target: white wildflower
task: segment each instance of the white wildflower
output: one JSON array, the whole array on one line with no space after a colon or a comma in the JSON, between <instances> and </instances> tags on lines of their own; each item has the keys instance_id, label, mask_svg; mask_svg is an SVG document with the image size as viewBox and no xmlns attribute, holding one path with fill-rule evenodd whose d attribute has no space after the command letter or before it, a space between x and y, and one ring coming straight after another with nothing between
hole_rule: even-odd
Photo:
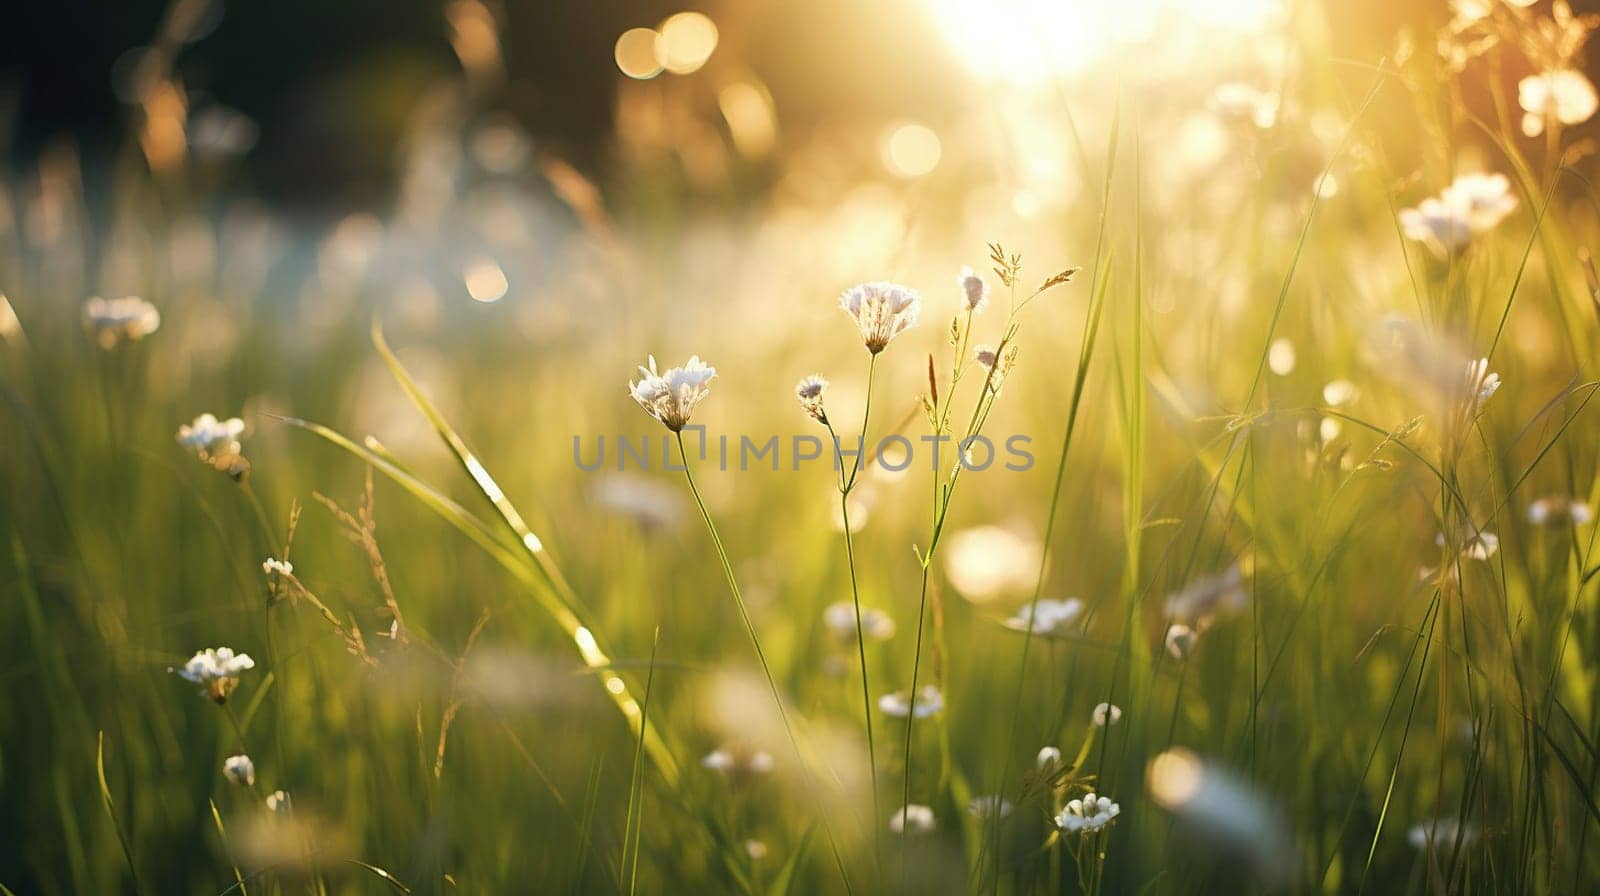
<instances>
[{"instance_id":1,"label":"white wildflower","mask_svg":"<svg viewBox=\"0 0 1600 896\"><path fill-rule=\"evenodd\" d=\"M291 802L290 795L284 790L276 790L266 798L265 803L268 810L275 813L287 812L291 807Z\"/></svg>"},{"instance_id":2,"label":"white wildflower","mask_svg":"<svg viewBox=\"0 0 1600 896\"><path fill-rule=\"evenodd\" d=\"M680 432L688 422L696 405L709 394L708 382L717 375L715 368L706 365L696 356L692 356L684 366L672 368L663 373L657 373L655 357L649 356L648 367L639 367L642 378L637 382L629 381L630 394L639 405L673 432Z\"/></svg>"},{"instance_id":3,"label":"white wildflower","mask_svg":"<svg viewBox=\"0 0 1600 896\"><path fill-rule=\"evenodd\" d=\"M1486 561L1497 553L1499 546L1498 536L1492 532L1476 531L1469 529L1463 531L1460 540L1461 547L1460 552L1463 558ZM1444 533L1439 533L1436 537L1436 545L1442 549L1447 542Z\"/></svg>"},{"instance_id":4,"label":"white wildflower","mask_svg":"<svg viewBox=\"0 0 1600 896\"><path fill-rule=\"evenodd\" d=\"M1071 636L1079 630L1074 624L1082 614L1084 603L1077 598L1057 599L1043 598L1021 608L1004 623L1009 628L1025 632L1031 627L1034 634L1050 637Z\"/></svg>"},{"instance_id":5,"label":"white wildflower","mask_svg":"<svg viewBox=\"0 0 1600 896\"><path fill-rule=\"evenodd\" d=\"M1470 846L1477 839L1477 829L1471 822L1463 826L1455 816L1428 820L1414 825L1408 830L1408 841L1412 847L1421 850L1429 847L1430 841L1434 851L1444 853L1452 852L1459 846L1464 848Z\"/></svg>"},{"instance_id":6,"label":"white wildflower","mask_svg":"<svg viewBox=\"0 0 1600 896\"><path fill-rule=\"evenodd\" d=\"M1553 525L1562 524L1583 525L1594 519L1592 509L1588 503L1568 497L1556 495L1544 497L1533 501L1528 507L1528 520L1535 525Z\"/></svg>"},{"instance_id":7,"label":"white wildflower","mask_svg":"<svg viewBox=\"0 0 1600 896\"><path fill-rule=\"evenodd\" d=\"M181 445L194 451L203 459L222 454L236 454L240 451L239 439L245 428L243 421L238 417L221 420L209 413L204 413L195 418L192 423L180 426L175 438Z\"/></svg>"},{"instance_id":8,"label":"white wildflower","mask_svg":"<svg viewBox=\"0 0 1600 896\"><path fill-rule=\"evenodd\" d=\"M121 343L138 341L156 331L161 324L161 315L153 305L139 297L128 297L109 299L93 297L84 304L83 317L85 326L94 336L102 349L110 350Z\"/></svg>"},{"instance_id":9,"label":"white wildflower","mask_svg":"<svg viewBox=\"0 0 1600 896\"><path fill-rule=\"evenodd\" d=\"M998 818L1004 818L1010 815L1013 809L1012 803L997 795L990 794L976 797L969 802L968 811L973 817L986 820L992 818L998 813Z\"/></svg>"},{"instance_id":10,"label":"white wildflower","mask_svg":"<svg viewBox=\"0 0 1600 896\"><path fill-rule=\"evenodd\" d=\"M1091 714L1091 720L1096 727L1104 727L1117 724L1121 720L1123 713L1119 706L1102 701L1094 707Z\"/></svg>"},{"instance_id":11,"label":"white wildflower","mask_svg":"<svg viewBox=\"0 0 1600 896\"><path fill-rule=\"evenodd\" d=\"M1048 745L1040 749L1036 757L1036 767L1042 771L1050 771L1059 766L1062 761L1061 751L1057 747Z\"/></svg>"},{"instance_id":12,"label":"white wildflower","mask_svg":"<svg viewBox=\"0 0 1600 896\"><path fill-rule=\"evenodd\" d=\"M1187 625L1175 623L1168 627L1165 637L1165 646L1168 653L1177 660L1186 660L1192 651L1198 636L1194 629Z\"/></svg>"},{"instance_id":13,"label":"white wildflower","mask_svg":"<svg viewBox=\"0 0 1600 896\"><path fill-rule=\"evenodd\" d=\"M1233 614L1243 609L1248 602L1249 597L1244 585L1242 572L1237 563L1221 574L1204 576L1197 579L1184 589L1169 596L1165 604L1165 616L1202 631L1220 616Z\"/></svg>"},{"instance_id":14,"label":"white wildflower","mask_svg":"<svg viewBox=\"0 0 1600 896\"><path fill-rule=\"evenodd\" d=\"M839 601L826 607L823 614L824 623L830 632L842 640L853 642L857 634L855 605L848 601ZM861 611L861 629L867 640L884 641L892 638L896 630L895 622L885 611L863 607Z\"/></svg>"},{"instance_id":15,"label":"white wildflower","mask_svg":"<svg viewBox=\"0 0 1600 896\"><path fill-rule=\"evenodd\" d=\"M1518 87L1518 102L1523 110L1522 129L1526 136L1533 137L1541 135L1551 121L1564 125L1580 124L1592 117L1600 106L1600 98L1595 87L1583 73L1572 69L1561 69L1528 76L1520 81Z\"/></svg>"},{"instance_id":16,"label":"white wildflower","mask_svg":"<svg viewBox=\"0 0 1600 896\"><path fill-rule=\"evenodd\" d=\"M1488 362L1485 357L1468 363L1465 376L1465 385L1469 416L1476 416L1481 410L1483 406L1500 388L1501 382L1499 374L1488 371Z\"/></svg>"},{"instance_id":17,"label":"white wildflower","mask_svg":"<svg viewBox=\"0 0 1600 896\"><path fill-rule=\"evenodd\" d=\"M294 568L290 561L268 557L262 564L263 572L271 579L292 575Z\"/></svg>"},{"instance_id":18,"label":"white wildflower","mask_svg":"<svg viewBox=\"0 0 1600 896\"><path fill-rule=\"evenodd\" d=\"M932 809L925 805L909 804L893 814L889 821L889 829L896 834L908 833L917 834L930 832L935 829L935 818Z\"/></svg>"},{"instance_id":19,"label":"white wildflower","mask_svg":"<svg viewBox=\"0 0 1600 896\"><path fill-rule=\"evenodd\" d=\"M934 685L926 685L918 689L914 708L915 718L925 718L943 710L943 700L941 691ZM891 717L904 718L913 712L912 701L908 693L901 691L879 697L878 705L880 710Z\"/></svg>"},{"instance_id":20,"label":"white wildflower","mask_svg":"<svg viewBox=\"0 0 1600 896\"><path fill-rule=\"evenodd\" d=\"M839 306L856 321L865 345L872 354L880 353L893 338L916 324L920 311L920 297L915 290L891 283L879 281L860 284L845 291L839 299Z\"/></svg>"},{"instance_id":21,"label":"white wildflower","mask_svg":"<svg viewBox=\"0 0 1600 896\"><path fill-rule=\"evenodd\" d=\"M703 768L732 775L763 774L771 772L774 766L774 760L770 753L759 750L754 750L738 745L720 747L702 758L701 763Z\"/></svg>"},{"instance_id":22,"label":"white wildflower","mask_svg":"<svg viewBox=\"0 0 1600 896\"><path fill-rule=\"evenodd\" d=\"M827 380L818 375L811 375L800 380L795 389L797 399L803 411L814 420L824 425L829 422L824 408L823 399L824 392L829 384Z\"/></svg>"},{"instance_id":23,"label":"white wildflower","mask_svg":"<svg viewBox=\"0 0 1600 896\"><path fill-rule=\"evenodd\" d=\"M967 309L974 314L982 312L988 304L989 296L989 286L982 276L976 272L969 266L963 266L958 277L958 281L963 294Z\"/></svg>"},{"instance_id":24,"label":"white wildflower","mask_svg":"<svg viewBox=\"0 0 1600 896\"><path fill-rule=\"evenodd\" d=\"M175 671L186 680L203 686L203 692L217 703L223 703L237 686L239 676L243 671L254 669L255 663L251 657L243 653L236 654L232 649L224 647L206 649L198 652L180 669Z\"/></svg>"},{"instance_id":25,"label":"white wildflower","mask_svg":"<svg viewBox=\"0 0 1600 896\"><path fill-rule=\"evenodd\" d=\"M246 787L252 787L255 783L255 768L253 762L248 755L241 754L227 757L223 764L224 775L232 783Z\"/></svg>"},{"instance_id":26,"label":"white wildflower","mask_svg":"<svg viewBox=\"0 0 1600 896\"><path fill-rule=\"evenodd\" d=\"M1120 814L1120 806L1106 797L1100 797L1091 791L1082 798L1069 801L1064 809L1056 818L1056 823L1065 833L1093 833L1101 830Z\"/></svg>"},{"instance_id":27,"label":"white wildflower","mask_svg":"<svg viewBox=\"0 0 1600 896\"><path fill-rule=\"evenodd\" d=\"M1357 397L1359 393L1358 387L1350 381L1345 379L1335 379L1324 386L1322 394L1325 403L1331 407L1338 407L1352 403Z\"/></svg>"}]
</instances>

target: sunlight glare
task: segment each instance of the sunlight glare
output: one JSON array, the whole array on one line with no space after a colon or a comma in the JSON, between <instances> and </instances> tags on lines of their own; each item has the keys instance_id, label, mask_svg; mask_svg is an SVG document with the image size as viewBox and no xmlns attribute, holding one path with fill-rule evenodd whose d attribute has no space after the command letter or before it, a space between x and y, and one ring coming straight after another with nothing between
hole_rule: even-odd
<instances>
[{"instance_id":1,"label":"sunlight glare","mask_svg":"<svg viewBox=\"0 0 1600 896\"><path fill-rule=\"evenodd\" d=\"M1037 84L1054 76L1080 74L1102 61L1119 45L1148 42L1165 22L1173 20L1189 25L1244 32L1264 30L1282 10L1282 0L1121 0L1115 4L1095 0L926 0L937 26L962 63L979 77L1021 85Z\"/></svg>"}]
</instances>

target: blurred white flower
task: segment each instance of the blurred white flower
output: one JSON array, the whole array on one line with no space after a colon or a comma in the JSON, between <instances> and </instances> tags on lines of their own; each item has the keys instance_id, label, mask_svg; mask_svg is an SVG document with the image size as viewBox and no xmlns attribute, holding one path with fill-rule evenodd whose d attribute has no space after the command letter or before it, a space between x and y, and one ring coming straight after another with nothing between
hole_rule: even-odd
<instances>
[{"instance_id":1,"label":"blurred white flower","mask_svg":"<svg viewBox=\"0 0 1600 896\"><path fill-rule=\"evenodd\" d=\"M276 790L265 799L265 804L268 810L275 813L286 812L291 808L291 801L290 796L285 790Z\"/></svg>"},{"instance_id":2,"label":"blurred white flower","mask_svg":"<svg viewBox=\"0 0 1600 896\"><path fill-rule=\"evenodd\" d=\"M852 601L834 602L826 607L823 614L824 624L832 634L842 640L854 642L857 632L855 607ZM892 638L896 630L895 622L885 611L863 607L861 611L861 630L868 640L883 641Z\"/></svg>"},{"instance_id":3,"label":"blurred white flower","mask_svg":"<svg viewBox=\"0 0 1600 896\"><path fill-rule=\"evenodd\" d=\"M963 266L959 272L958 281L963 293L966 306L970 312L975 314L983 311L988 304L989 296L989 286L982 276L969 266Z\"/></svg>"},{"instance_id":4,"label":"blurred white flower","mask_svg":"<svg viewBox=\"0 0 1600 896\"><path fill-rule=\"evenodd\" d=\"M814 420L826 426L829 422L823 405L823 396L828 384L827 380L818 375L811 375L800 380L795 389L797 399L803 411Z\"/></svg>"},{"instance_id":5,"label":"blurred white flower","mask_svg":"<svg viewBox=\"0 0 1600 896\"><path fill-rule=\"evenodd\" d=\"M229 781L240 786L249 787L255 785L255 770L253 762L248 755L241 754L227 757L223 764L224 775Z\"/></svg>"},{"instance_id":6,"label":"blurred white flower","mask_svg":"<svg viewBox=\"0 0 1600 896\"><path fill-rule=\"evenodd\" d=\"M990 794L976 797L969 802L968 810L971 815L979 819L988 819L993 817L997 811L1000 818L1004 818L1010 815L1013 809L1012 803L997 795Z\"/></svg>"},{"instance_id":7,"label":"blurred white flower","mask_svg":"<svg viewBox=\"0 0 1600 896\"><path fill-rule=\"evenodd\" d=\"M140 298L131 296L115 299L91 298L84 304L83 317L85 325L102 349L109 350L121 343L137 341L155 332L160 326L161 316L158 310L150 303Z\"/></svg>"},{"instance_id":8,"label":"blurred white flower","mask_svg":"<svg viewBox=\"0 0 1600 896\"><path fill-rule=\"evenodd\" d=\"M1063 637L1078 633L1081 627L1073 625L1080 617L1084 604L1077 598L1068 598L1064 600L1044 598L1024 606L1005 622L1006 627L1019 631L1027 632L1031 626L1034 634L1051 637Z\"/></svg>"},{"instance_id":9,"label":"blurred white flower","mask_svg":"<svg viewBox=\"0 0 1600 896\"><path fill-rule=\"evenodd\" d=\"M1495 173L1491 174L1473 172L1458 175L1451 184L1442 191L1441 198L1465 210L1468 224L1473 233L1481 233L1493 229L1515 210L1518 204L1509 180L1504 174Z\"/></svg>"},{"instance_id":10,"label":"blurred white flower","mask_svg":"<svg viewBox=\"0 0 1600 896\"><path fill-rule=\"evenodd\" d=\"M1460 541L1461 546L1460 553L1465 558L1486 561L1497 553L1499 546L1498 536L1493 533L1468 529L1462 531ZM1443 533L1436 535L1436 545L1441 548L1445 547L1446 539Z\"/></svg>"},{"instance_id":11,"label":"blurred white flower","mask_svg":"<svg viewBox=\"0 0 1600 896\"><path fill-rule=\"evenodd\" d=\"M1436 254L1444 255L1464 249L1475 235L1484 233L1498 226L1517 206L1516 197L1512 194L1509 180L1502 174L1469 173L1459 176L1437 196L1424 199L1417 207L1404 209L1399 214L1403 233L1409 239L1427 244Z\"/></svg>"},{"instance_id":12,"label":"blurred white flower","mask_svg":"<svg viewBox=\"0 0 1600 896\"><path fill-rule=\"evenodd\" d=\"M769 853L769 849L764 842L753 839L747 839L744 844L746 853L753 861L760 861L766 858Z\"/></svg>"},{"instance_id":13,"label":"blurred white flower","mask_svg":"<svg viewBox=\"0 0 1600 896\"><path fill-rule=\"evenodd\" d=\"M1039 770L1046 771L1052 770L1060 765L1063 757L1058 747L1048 745L1040 749L1036 757L1036 766Z\"/></svg>"},{"instance_id":14,"label":"blurred white flower","mask_svg":"<svg viewBox=\"0 0 1600 896\"><path fill-rule=\"evenodd\" d=\"M1468 414L1475 417L1481 410L1483 406L1498 390L1501 384L1499 374L1488 371L1488 362L1485 357L1468 363L1465 378L1466 393L1468 400Z\"/></svg>"},{"instance_id":15,"label":"blurred white flower","mask_svg":"<svg viewBox=\"0 0 1600 896\"><path fill-rule=\"evenodd\" d=\"M262 564L263 571L270 580L278 577L292 575L294 567L289 561L268 557Z\"/></svg>"},{"instance_id":16,"label":"blurred white flower","mask_svg":"<svg viewBox=\"0 0 1600 896\"><path fill-rule=\"evenodd\" d=\"M637 382L629 381L630 394L639 405L674 433L680 431L688 422L696 405L709 394L708 382L717 375L715 368L706 365L696 356L691 356L685 366L672 368L663 373L657 373L655 357L649 356L648 367L639 367L642 378Z\"/></svg>"},{"instance_id":17,"label":"blurred white flower","mask_svg":"<svg viewBox=\"0 0 1600 896\"><path fill-rule=\"evenodd\" d=\"M1198 630L1203 630L1220 616L1233 614L1243 609L1248 602L1249 596L1244 586L1242 572L1237 563L1221 574L1202 576L1180 591L1168 596L1165 605L1165 616Z\"/></svg>"},{"instance_id":18,"label":"blurred white flower","mask_svg":"<svg viewBox=\"0 0 1600 896\"><path fill-rule=\"evenodd\" d=\"M1056 825L1067 833L1093 833L1103 829L1120 814L1120 806L1108 798L1098 796L1091 791L1081 799L1071 800L1056 818Z\"/></svg>"},{"instance_id":19,"label":"blurred white flower","mask_svg":"<svg viewBox=\"0 0 1600 896\"><path fill-rule=\"evenodd\" d=\"M997 351L994 345L987 344L978 344L974 350L974 361L980 366L986 370L990 370L994 368L997 360Z\"/></svg>"},{"instance_id":20,"label":"blurred white flower","mask_svg":"<svg viewBox=\"0 0 1600 896\"><path fill-rule=\"evenodd\" d=\"M1220 118L1249 123L1260 129L1269 129L1274 125L1278 111L1279 100L1276 94L1260 90L1250 85L1238 82L1228 82L1215 88L1208 100L1208 108Z\"/></svg>"},{"instance_id":21,"label":"blurred white flower","mask_svg":"<svg viewBox=\"0 0 1600 896\"><path fill-rule=\"evenodd\" d=\"M1165 647L1168 653L1176 659L1183 660L1187 658L1192 651L1198 636L1194 629L1187 625L1175 623L1168 627L1165 637Z\"/></svg>"},{"instance_id":22,"label":"blurred white flower","mask_svg":"<svg viewBox=\"0 0 1600 896\"><path fill-rule=\"evenodd\" d=\"M1116 705L1103 702L1096 705L1092 710L1091 719L1094 725L1098 727L1104 727L1117 724L1122 718L1122 710Z\"/></svg>"},{"instance_id":23,"label":"blurred white flower","mask_svg":"<svg viewBox=\"0 0 1600 896\"><path fill-rule=\"evenodd\" d=\"M857 285L845 291L839 299L839 305L857 324L866 347L873 354L880 353L893 338L916 324L920 311L920 297L915 290L888 282L878 281Z\"/></svg>"},{"instance_id":24,"label":"blurred white flower","mask_svg":"<svg viewBox=\"0 0 1600 896\"><path fill-rule=\"evenodd\" d=\"M943 710L943 700L941 691L934 685L926 685L918 689L914 710L916 718L925 718ZM881 696L878 702L879 709L887 715L898 718L903 718L912 713L912 700L907 692L901 691Z\"/></svg>"},{"instance_id":25,"label":"blurred white flower","mask_svg":"<svg viewBox=\"0 0 1600 896\"><path fill-rule=\"evenodd\" d=\"M1592 509L1588 503L1565 496L1554 495L1537 499L1530 504L1527 513L1529 522L1535 525L1553 525L1562 524L1583 525L1594 519Z\"/></svg>"},{"instance_id":26,"label":"blurred white flower","mask_svg":"<svg viewBox=\"0 0 1600 896\"><path fill-rule=\"evenodd\" d=\"M932 809L925 805L909 804L893 814L889 821L889 829L896 834L909 833L915 834L931 832L935 829L935 818Z\"/></svg>"},{"instance_id":27,"label":"blurred white flower","mask_svg":"<svg viewBox=\"0 0 1600 896\"><path fill-rule=\"evenodd\" d=\"M197 652L181 669L175 671L184 679L203 686L202 692L218 703L222 703L237 686L239 676L243 671L254 669L254 660L246 654L237 653L226 646Z\"/></svg>"},{"instance_id":28,"label":"blurred white flower","mask_svg":"<svg viewBox=\"0 0 1600 896\"><path fill-rule=\"evenodd\" d=\"M702 758L701 763L703 768L732 775L763 774L771 772L774 766L774 759L769 753L759 750L752 750L742 746L735 745L720 747Z\"/></svg>"},{"instance_id":29,"label":"blurred white flower","mask_svg":"<svg viewBox=\"0 0 1600 896\"><path fill-rule=\"evenodd\" d=\"M176 439L181 445L194 451L204 460L211 456L239 452L240 448L238 440L246 425L237 417L219 421L217 417L209 413L199 415L191 424L181 425L176 434Z\"/></svg>"},{"instance_id":30,"label":"blurred white flower","mask_svg":"<svg viewBox=\"0 0 1600 896\"><path fill-rule=\"evenodd\" d=\"M607 511L628 518L645 529L655 529L668 527L677 521L684 508L682 493L653 477L632 473L611 473L599 478L592 491L595 502Z\"/></svg>"},{"instance_id":31,"label":"blurred white flower","mask_svg":"<svg viewBox=\"0 0 1600 896\"><path fill-rule=\"evenodd\" d=\"M1437 852L1446 853L1454 851L1458 845L1463 848L1471 846L1477 838L1477 830L1474 824L1469 823L1464 826L1454 817L1432 819L1413 825L1408 832L1408 841L1412 847L1420 850L1428 848L1431 840L1432 848Z\"/></svg>"},{"instance_id":32,"label":"blurred white flower","mask_svg":"<svg viewBox=\"0 0 1600 896\"><path fill-rule=\"evenodd\" d=\"M1563 69L1527 76L1520 81L1518 87L1518 102L1523 110L1522 129L1526 136L1533 137L1541 135L1551 119L1563 125L1574 125L1586 121L1594 115L1600 103L1595 87L1583 73L1572 69Z\"/></svg>"}]
</instances>

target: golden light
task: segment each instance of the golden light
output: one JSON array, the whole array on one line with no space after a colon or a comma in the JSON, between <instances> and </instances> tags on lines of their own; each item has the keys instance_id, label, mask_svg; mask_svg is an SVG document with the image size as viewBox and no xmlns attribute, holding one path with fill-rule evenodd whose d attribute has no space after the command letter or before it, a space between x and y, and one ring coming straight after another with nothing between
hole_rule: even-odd
<instances>
[{"instance_id":1,"label":"golden light","mask_svg":"<svg viewBox=\"0 0 1600 896\"><path fill-rule=\"evenodd\" d=\"M627 30L617 40L614 50L614 57L619 70L628 77L641 80L654 78L662 72L663 66L658 58L658 46L661 36L653 29L640 27Z\"/></svg>"},{"instance_id":2,"label":"golden light","mask_svg":"<svg viewBox=\"0 0 1600 896\"><path fill-rule=\"evenodd\" d=\"M728 125L733 142L741 154L749 158L765 156L772 148L776 139L776 122L771 97L761 85L748 82L735 82L722 89L718 96L719 108Z\"/></svg>"},{"instance_id":3,"label":"golden light","mask_svg":"<svg viewBox=\"0 0 1600 896\"><path fill-rule=\"evenodd\" d=\"M1199 27L1250 33L1263 29L1282 11L1282 0L1029 0L925 0L938 28L963 64L980 77L1023 85L1041 82L1055 76L1082 73L1108 58L1120 46L1149 40L1164 23L1181 28Z\"/></svg>"},{"instance_id":4,"label":"golden light","mask_svg":"<svg viewBox=\"0 0 1600 896\"><path fill-rule=\"evenodd\" d=\"M474 260L464 268L463 277L468 294L476 301L484 303L492 303L498 301L506 295L509 287L508 281L501 267L493 260L485 257Z\"/></svg>"},{"instance_id":5,"label":"golden light","mask_svg":"<svg viewBox=\"0 0 1600 896\"><path fill-rule=\"evenodd\" d=\"M698 12L682 12L669 17L659 25L660 40L655 44L656 61L667 71L676 74L690 74L703 66L715 50L718 40L718 30L710 17Z\"/></svg>"},{"instance_id":6,"label":"golden light","mask_svg":"<svg viewBox=\"0 0 1600 896\"><path fill-rule=\"evenodd\" d=\"M907 122L892 126L886 131L881 144L881 153L884 165L891 173L904 178L917 178L930 173L938 164L942 155L942 144L937 134L925 125L912 122Z\"/></svg>"}]
</instances>

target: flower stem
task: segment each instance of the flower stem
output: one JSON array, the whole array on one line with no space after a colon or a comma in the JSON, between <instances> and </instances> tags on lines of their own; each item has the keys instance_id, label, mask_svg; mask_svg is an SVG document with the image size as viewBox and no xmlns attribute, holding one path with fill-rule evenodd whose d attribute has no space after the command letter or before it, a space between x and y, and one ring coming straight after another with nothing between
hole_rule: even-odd
<instances>
[{"instance_id":1,"label":"flower stem","mask_svg":"<svg viewBox=\"0 0 1600 896\"><path fill-rule=\"evenodd\" d=\"M838 846L820 803L820 796L813 785L810 768L790 720L782 696L765 655L735 576L730 560L715 523L699 491L691 470L691 464L680 429L676 434L688 486L710 534L732 595L776 705L780 718L805 778L820 820L827 834L835 860L848 891L851 887Z\"/></svg>"},{"instance_id":2,"label":"flower stem","mask_svg":"<svg viewBox=\"0 0 1600 896\"><path fill-rule=\"evenodd\" d=\"M869 422L877 354L870 355L867 391L861 429L862 444L854 457L850 474L846 477L840 462L840 504L855 620L858 657L860 668L864 719L869 755L869 765L872 794L872 819L869 827L872 832L874 859L881 877L881 839L879 826L884 821L881 811L873 718L857 568L853 544L853 535L849 513L849 502L861 464ZM830 424L828 428L836 449L836 457L842 461L838 440Z\"/></svg>"}]
</instances>

